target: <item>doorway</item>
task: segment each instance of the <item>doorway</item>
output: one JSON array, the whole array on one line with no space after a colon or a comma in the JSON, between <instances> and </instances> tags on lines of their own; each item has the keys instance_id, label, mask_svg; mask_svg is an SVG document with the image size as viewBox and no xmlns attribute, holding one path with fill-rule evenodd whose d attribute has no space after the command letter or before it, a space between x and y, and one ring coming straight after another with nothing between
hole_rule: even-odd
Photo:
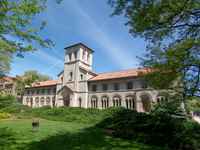
<instances>
[{"instance_id":1,"label":"doorway","mask_svg":"<svg viewBox=\"0 0 200 150\"><path fill-rule=\"evenodd\" d=\"M63 100L64 106L69 107L70 105L70 95L68 93L67 95L63 97Z\"/></svg>"}]
</instances>

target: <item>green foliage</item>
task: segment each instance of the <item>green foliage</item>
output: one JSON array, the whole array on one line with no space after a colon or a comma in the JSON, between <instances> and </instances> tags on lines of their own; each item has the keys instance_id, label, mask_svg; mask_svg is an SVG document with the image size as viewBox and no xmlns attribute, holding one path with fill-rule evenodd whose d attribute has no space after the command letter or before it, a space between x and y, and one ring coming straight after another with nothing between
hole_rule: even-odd
<instances>
[{"instance_id":1,"label":"green foliage","mask_svg":"<svg viewBox=\"0 0 200 150\"><path fill-rule=\"evenodd\" d=\"M3 119L7 119L11 117L12 116L8 113L2 112L0 112L0 120Z\"/></svg>"},{"instance_id":2,"label":"green foliage","mask_svg":"<svg viewBox=\"0 0 200 150\"><path fill-rule=\"evenodd\" d=\"M18 76L16 82L16 90L18 94L19 95L23 95L23 94L25 87L26 86L30 86L33 84L31 83L42 81L50 80L52 78L47 75L42 74L37 71L33 70L28 70L30 71L25 71L23 75L22 76Z\"/></svg>"},{"instance_id":3,"label":"green foliage","mask_svg":"<svg viewBox=\"0 0 200 150\"><path fill-rule=\"evenodd\" d=\"M11 130L6 127L7 128L0 128L0 148L1 150L5 150L9 148L10 146L11 145L15 143L15 139L13 135L14 134Z\"/></svg>"},{"instance_id":4,"label":"green foliage","mask_svg":"<svg viewBox=\"0 0 200 150\"><path fill-rule=\"evenodd\" d=\"M26 110L21 112L20 116L25 116L38 117L50 120L59 121L72 122L76 122L89 124L93 124L98 122L102 120L106 117L111 115L111 114L115 112L115 110L111 109L102 111L94 109L73 108L64 107L60 108L53 108L47 107L43 107L41 108L32 109L28 109Z\"/></svg>"},{"instance_id":5,"label":"green foliage","mask_svg":"<svg viewBox=\"0 0 200 150\"><path fill-rule=\"evenodd\" d=\"M186 107L187 101L191 99L191 97L200 95L200 38L200 19L199 21L200 13L200 1L196 0L147 0L136 0L132 1L126 0L109 0L109 2L114 9L113 15L124 15L128 20L127 24L129 27L131 35L132 34L135 36L140 36L145 38L148 42L147 53L141 60L144 67L152 68L153 72L147 76L147 80L151 86L161 89L172 89L180 95L179 100L180 98ZM188 108L185 107L186 111L189 112Z\"/></svg>"},{"instance_id":6,"label":"green foliage","mask_svg":"<svg viewBox=\"0 0 200 150\"><path fill-rule=\"evenodd\" d=\"M190 110L195 112L195 111L199 112L200 110L200 99L196 97L195 97L189 102L188 106L189 105Z\"/></svg>"},{"instance_id":7,"label":"green foliage","mask_svg":"<svg viewBox=\"0 0 200 150\"><path fill-rule=\"evenodd\" d=\"M155 104L152 109L151 114L163 114L171 116L175 116L184 117L184 113L182 108L181 107L181 103L180 98L179 100L178 98L173 100L169 99L165 101L160 102Z\"/></svg>"},{"instance_id":8,"label":"green foliage","mask_svg":"<svg viewBox=\"0 0 200 150\"><path fill-rule=\"evenodd\" d=\"M15 102L16 104L16 98L13 96L7 95L9 96L4 96L0 95L0 109L7 107L14 104Z\"/></svg>"},{"instance_id":9,"label":"green foliage","mask_svg":"<svg viewBox=\"0 0 200 150\"><path fill-rule=\"evenodd\" d=\"M154 113L150 114L140 113L124 109L114 114L98 124L97 126L102 128L111 130L113 132L113 136L119 137L127 139L137 140L141 142L154 144L155 145L159 145L165 147L167 147L172 150L198 150L200 147L200 143L199 139L200 135L200 126L198 123L186 120L185 118L181 118L177 116L172 116L165 113Z\"/></svg>"},{"instance_id":10,"label":"green foliage","mask_svg":"<svg viewBox=\"0 0 200 150\"><path fill-rule=\"evenodd\" d=\"M39 33L44 27L47 24L43 21L36 26L32 26L33 22L32 22L38 14L42 12L46 7L46 0L18 0L14 1L6 0L1 0L0 3L0 13L1 11L0 18L0 75L1 75L8 72L10 68L10 63L14 54L18 54L16 55L23 58L23 52L33 51L36 50L36 47L32 47L33 43L37 45L39 45L43 47L49 47L53 45L52 41L47 38L46 39L40 36Z\"/></svg>"}]
</instances>

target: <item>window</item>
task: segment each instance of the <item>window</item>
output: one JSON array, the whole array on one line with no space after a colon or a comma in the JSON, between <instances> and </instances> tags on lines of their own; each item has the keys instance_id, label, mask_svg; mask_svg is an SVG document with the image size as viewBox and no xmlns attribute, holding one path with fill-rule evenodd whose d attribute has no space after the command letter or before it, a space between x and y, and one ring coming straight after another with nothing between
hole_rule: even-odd
<instances>
[{"instance_id":1,"label":"window","mask_svg":"<svg viewBox=\"0 0 200 150\"><path fill-rule=\"evenodd\" d=\"M27 89L27 95L31 94L30 93L29 89L28 91Z\"/></svg>"},{"instance_id":2,"label":"window","mask_svg":"<svg viewBox=\"0 0 200 150\"><path fill-rule=\"evenodd\" d=\"M36 107L39 107L39 98L37 96L35 99Z\"/></svg>"},{"instance_id":3,"label":"window","mask_svg":"<svg viewBox=\"0 0 200 150\"><path fill-rule=\"evenodd\" d=\"M55 97L56 96L52 97L52 106L55 107L56 106L56 102Z\"/></svg>"},{"instance_id":4,"label":"window","mask_svg":"<svg viewBox=\"0 0 200 150\"><path fill-rule=\"evenodd\" d=\"M35 93L34 89L33 91L32 89L32 95L36 94Z\"/></svg>"},{"instance_id":5,"label":"window","mask_svg":"<svg viewBox=\"0 0 200 150\"><path fill-rule=\"evenodd\" d=\"M121 105L121 97L117 95L118 96L114 96L113 99L113 107L120 107Z\"/></svg>"},{"instance_id":6,"label":"window","mask_svg":"<svg viewBox=\"0 0 200 150\"><path fill-rule=\"evenodd\" d=\"M148 94L144 94L140 96L141 102L142 102L143 110L143 111L148 112L150 112L151 108L151 99L149 95Z\"/></svg>"},{"instance_id":7,"label":"window","mask_svg":"<svg viewBox=\"0 0 200 150\"><path fill-rule=\"evenodd\" d=\"M83 50L82 60L85 60L85 54L86 56L85 50Z\"/></svg>"},{"instance_id":8,"label":"window","mask_svg":"<svg viewBox=\"0 0 200 150\"><path fill-rule=\"evenodd\" d=\"M118 83L114 83L114 90L117 90L115 91L119 90L119 84Z\"/></svg>"},{"instance_id":9,"label":"window","mask_svg":"<svg viewBox=\"0 0 200 150\"><path fill-rule=\"evenodd\" d=\"M133 83L132 82L128 82L127 85L127 89L133 89Z\"/></svg>"},{"instance_id":10,"label":"window","mask_svg":"<svg viewBox=\"0 0 200 150\"><path fill-rule=\"evenodd\" d=\"M107 96L103 96L101 100L102 105L102 109L108 108L109 106L109 98Z\"/></svg>"},{"instance_id":11,"label":"window","mask_svg":"<svg viewBox=\"0 0 200 150\"><path fill-rule=\"evenodd\" d=\"M26 104L29 105L29 98L26 98Z\"/></svg>"},{"instance_id":12,"label":"window","mask_svg":"<svg viewBox=\"0 0 200 150\"><path fill-rule=\"evenodd\" d=\"M88 52L87 58L87 62L89 62L90 54Z\"/></svg>"},{"instance_id":13,"label":"window","mask_svg":"<svg viewBox=\"0 0 200 150\"><path fill-rule=\"evenodd\" d=\"M69 59L70 62L71 60L71 56L72 58L71 52L69 55L68 53Z\"/></svg>"},{"instance_id":14,"label":"window","mask_svg":"<svg viewBox=\"0 0 200 150\"><path fill-rule=\"evenodd\" d=\"M43 106L44 106L44 98L43 96L40 100L40 105Z\"/></svg>"},{"instance_id":15,"label":"window","mask_svg":"<svg viewBox=\"0 0 200 150\"><path fill-rule=\"evenodd\" d=\"M56 93L56 88L53 88L53 93Z\"/></svg>"},{"instance_id":16,"label":"window","mask_svg":"<svg viewBox=\"0 0 200 150\"><path fill-rule=\"evenodd\" d=\"M47 89L47 94L50 94L50 89Z\"/></svg>"},{"instance_id":17,"label":"window","mask_svg":"<svg viewBox=\"0 0 200 150\"><path fill-rule=\"evenodd\" d=\"M36 90L36 94L39 94L40 92L40 90Z\"/></svg>"},{"instance_id":18,"label":"window","mask_svg":"<svg viewBox=\"0 0 200 150\"><path fill-rule=\"evenodd\" d=\"M46 100L46 105L51 106L51 104L50 97L47 97Z\"/></svg>"},{"instance_id":19,"label":"window","mask_svg":"<svg viewBox=\"0 0 200 150\"><path fill-rule=\"evenodd\" d=\"M72 81L73 75L72 71L71 73L70 71L70 76L69 81Z\"/></svg>"},{"instance_id":20,"label":"window","mask_svg":"<svg viewBox=\"0 0 200 150\"><path fill-rule=\"evenodd\" d=\"M134 97L130 95L131 96L127 96L126 99L126 108L129 109L134 109L135 107Z\"/></svg>"},{"instance_id":21,"label":"window","mask_svg":"<svg viewBox=\"0 0 200 150\"><path fill-rule=\"evenodd\" d=\"M91 108L97 108L98 106L98 100L96 96L92 96L91 101Z\"/></svg>"},{"instance_id":22,"label":"window","mask_svg":"<svg viewBox=\"0 0 200 150\"><path fill-rule=\"evenodd\" d=\"M83 99L79 98L79 106L81 109L82 105L82 100Z\"/></svg>"},{"instance_id":23,"label":"window","mask_svg":"<svg viewBox=\"0 0 200 150\"><path fill-rule=\"evenodd\" d=\"M77 58L77 52L78 51L74 52L75 61Z\"/></svg>"},{"instance_id":24,"label":"window","mask_svg":"<svg viewBox=\"0 0 200 150\"><path fill-rule=\"evenodd\" d=\"M146 82L144 82L146 81L142 82L142 88L145 89L148 87Z\"/></svg>"},{"instance_id":25,"label":"window","mask_svg":"<svg viewBox=\"0 0 200 150\"><path fill-rule=\"evenodd\" d=\"M45 93L45 89L42 89L41 92L41 94L44 94Z\"/></svg>"},{"instance_id":26,"label":"window","mask_svg":"<svg viewBox=\"0 0 200 150\"><path fill-rule=\"evenodd\" d=\"M108 85L107 84L103 84L102 87L103 87L103 91L107 91L108 89Z\"/></svg>"},{"instance_id":27,"label":"window","mask_svg":"<svg viewBox=\"0 0 200 150\"><path fill-rule=\"evenodd\" d=\"M92 85L92 91L95 92L96 92L97 88L97 85L93 84L95 85Z\"/></svg>"},{"instance_id":28,"label":"window","mask_svg":"<svg viewBox=\"0 0 200 150\"><path fill-rule=\"evenodd\" d=\"M80 80L83 80L83 74L80 75Z\"/></svg>"}]
</instances>

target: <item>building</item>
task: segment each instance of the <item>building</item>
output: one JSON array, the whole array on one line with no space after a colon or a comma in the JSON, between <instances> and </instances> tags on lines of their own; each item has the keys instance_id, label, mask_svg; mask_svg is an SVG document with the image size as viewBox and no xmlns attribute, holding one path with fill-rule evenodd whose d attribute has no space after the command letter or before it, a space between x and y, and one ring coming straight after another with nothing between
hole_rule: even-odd
<instances>
[{"instance_id":1,"label":"building","mask_svg":"<svg viewBox=\"0 0 200 150\"><path fill-rule=\"evenodd\" d=\"M5 76L4 77L0 77L0 94L12 95L16 96L16 85L15 80L17 80L13 77Z\"/></svg>"},{"instance_id":2,"label":"building","mask_svg":"<svg viewBox=\"0 0 200 150\"><path fill-rule=\"evenodd\" d=\"M147 86L144 80L143 75L148 73L148 69L134 69L124 70L116 72L102 73L98 74L93 72L92 67L93 55L94 51L92 49L81 43L79 43L65 48L64 70L58 74L58 79L55 81L48 81L36 83L31 87L27 88L23 97L23 104L33 107L39 107L47 105L54 107L54 106L59 107L63 106L72 107L95 108L104 109L110 107L124 107L130 109L134 109L140 112L149 111L151 108L151 104L165 99L159 92Z\"/></svg>"}]
</instances>

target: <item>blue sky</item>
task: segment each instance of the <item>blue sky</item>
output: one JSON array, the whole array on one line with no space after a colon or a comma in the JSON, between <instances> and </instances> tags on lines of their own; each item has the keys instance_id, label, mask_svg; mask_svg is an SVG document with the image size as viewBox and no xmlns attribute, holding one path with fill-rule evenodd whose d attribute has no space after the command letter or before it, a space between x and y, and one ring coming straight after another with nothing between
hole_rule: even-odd
<instances>
[{"instance_id":1,"label":"blue sky","mask_svg":"<svg viewBox=\"0 0 200 150\"><path fill-rule=\"evenodd\" d=\"M121 16L109 17L112 12L112 8L107 4L107 0L65 0L60 4L56 4L53 0L49 0L47 6L47 10L38 16L36 21L41 22L39 21L44 20L48 23L46 27L41 33L42 37L47 37L54 41L56 45L50 49L46 49L42 48L38 51L25 54L25 58L14 58L12 63L10 75L14 76L22 74L25 70L37 70L43 74L47 74L55 79L58 73L63 69L64 63L64 47L75 43L82 42L94 50L93 66L93 70L98 73L102 72L106 72L124 69L134 68L139 66L139 60L135 57L142 56L145 52L146 43L145 43L144 39L138 38L134 38L130 35L128 31L128 27L124 25L127 21Z\"/></svg>"}]
</instances>

